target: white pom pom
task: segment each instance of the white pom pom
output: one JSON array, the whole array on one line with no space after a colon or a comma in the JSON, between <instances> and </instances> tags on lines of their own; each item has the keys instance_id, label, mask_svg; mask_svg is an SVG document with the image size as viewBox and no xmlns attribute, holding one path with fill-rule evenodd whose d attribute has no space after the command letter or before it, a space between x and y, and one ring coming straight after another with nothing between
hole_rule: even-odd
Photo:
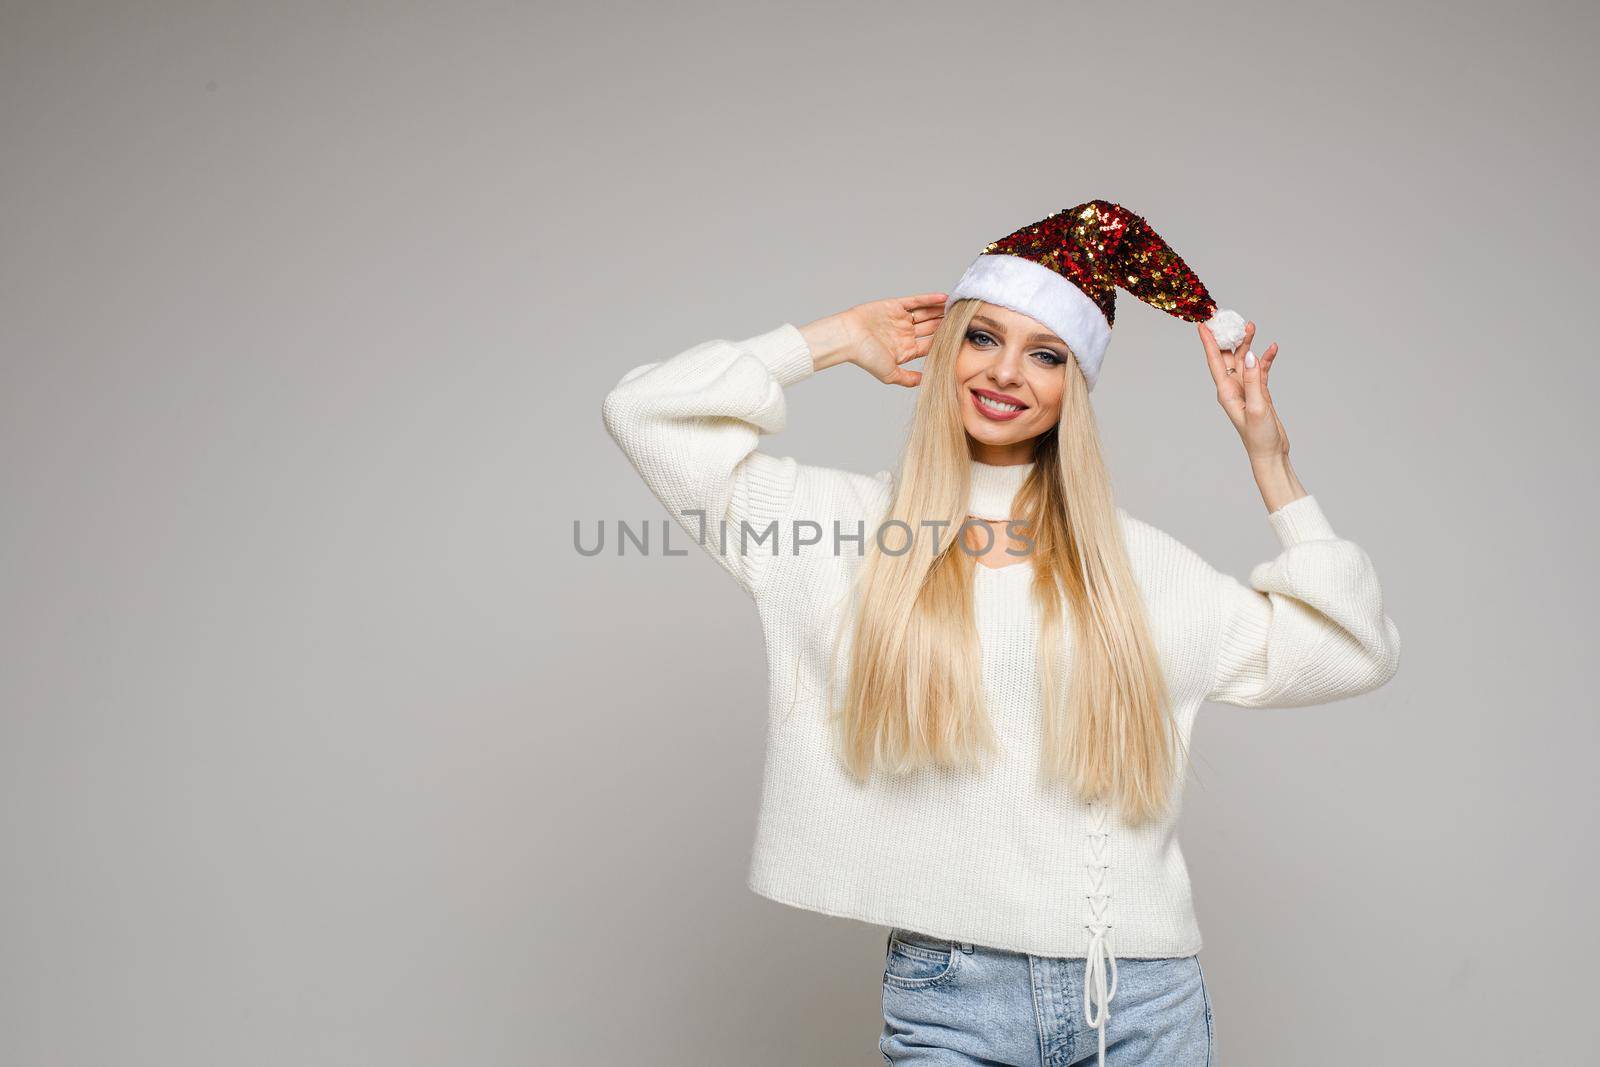
<instances>
[{"instance_id":1,"label":"white pom pom","mask_svg":"<svg viewBox=\"0 0 1600 1067\"><path fill-rule=\"evenodd\" d=\"M1227 309L1219 309L1205 324L1211 332L1220 348L1226 350L1236 349L1244 340L1246 320L1235 311Z\"/></svg>"}]
</instances>

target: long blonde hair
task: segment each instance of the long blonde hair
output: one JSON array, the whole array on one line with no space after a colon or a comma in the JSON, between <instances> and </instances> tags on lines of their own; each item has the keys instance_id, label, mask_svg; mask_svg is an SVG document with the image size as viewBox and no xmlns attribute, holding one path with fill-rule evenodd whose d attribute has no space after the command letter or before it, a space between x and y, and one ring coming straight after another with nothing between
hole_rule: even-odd
<instances>
[{"instance_id":1,"label":"long blonde hair","mask_svg":"<svg viewBox=\"0 0 1600 1067\"><path fill-rule=\"evenodd\" d=\"M967 521L970 457L954 364L980 300L958 300L947 312L927 356L894 496L881 524L905 523L906 535L868 536L856 580L849 676L842 704L829 712L846 766L861 781L879 767L895 775L932 764L944 767L975 766L998 747L985 704L979 639L973 615L975 557L948 535ZM1085 381L1074 359L1067 362L1061 423L1037 439L1034 469L1018 492L1018 517L1027 521L1034 572L1030 591L1040 609L1038 653L1043 721L1041 773L1073 790L1083 800L1113 803L1130 825L1156 817L1171 802L1182 739L1169 710L1169 694L1121 529ZM1073 670L1062 686L1063 603L1072 621ZM947 532L940 552L932 551L937 529Z\"/></svg>"}]
</instances>

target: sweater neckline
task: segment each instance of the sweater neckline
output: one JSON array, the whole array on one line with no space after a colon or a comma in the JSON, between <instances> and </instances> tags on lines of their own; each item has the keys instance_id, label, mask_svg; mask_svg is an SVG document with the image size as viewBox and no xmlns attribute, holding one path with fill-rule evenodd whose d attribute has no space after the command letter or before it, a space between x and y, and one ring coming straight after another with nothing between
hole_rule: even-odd
<instances>
[{"instance_id":1,"label":"sweater neckline","mask_svg":"<svg viewBox=\"0 0 1600 1067\"><path fill-rule=\"evenodd\" d=\"M1026 574L1031 573L1033 565L1031 559L1025 559L1015 563L1011 563L998 567L993 567L974 561L973 566L975 572L983 578L988 578L992 576L995 580L1000 580L1000 576L1004 575L1008 576L1015 572L1019 574Z\"/></svg>"},{"instance_id":2,"label":"sweater neckline","mask_svg":"<svg viewBox=\"0 0 1600 1067\"><path fill-rule=\"evenodd\" d=\"M1021 464L993 465L972 459L970 463L968 515L991 521L1004 521L1016 517L1014 506L1016 494L1035 466L1034 460Z\"/></svg>"}]
</instances>

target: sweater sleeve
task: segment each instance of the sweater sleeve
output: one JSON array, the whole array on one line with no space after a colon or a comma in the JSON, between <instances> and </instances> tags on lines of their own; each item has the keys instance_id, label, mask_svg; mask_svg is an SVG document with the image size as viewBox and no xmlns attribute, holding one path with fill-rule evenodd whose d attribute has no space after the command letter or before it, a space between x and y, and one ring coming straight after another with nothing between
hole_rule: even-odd
<instances>
[{"instance_id":1,"label":"sweater sleeve","mask_svg":"<svg viewBox=\"0 0 1600 1067\"><path fill-rule=\"evenodd\" d=\"M1399 670L1400 638L1396 624L1385 614L1381 587L1371 559L1356 543L1337 537L1314 496L1305 495L1267 515L1282 548L1281 554L1253 568L1248 586L1226 572L1217 572L1217 594L1220 600L1220 638L1209 700L1247 707L1297 707L1352 697L1382 686Z\"/></svg>"},{"instance_id":2,"label":"sweater sleeve","mask_svg":"<svg viewBox=\"0 0 1600 1067\"><path fill-rule=\"evenodd\" d=\"M603 400L603 420L607 431L675 521L749 593L754 593L762 581L766 562L778 550L776 520L786 512L795 491L797 461L757 451L760 435L780 432L787 420L784 388L813 374L812 354L804 336L794 324L787 323L745 340L707 340L668 359L629 370Z\"/></svg>"}]
</instances>

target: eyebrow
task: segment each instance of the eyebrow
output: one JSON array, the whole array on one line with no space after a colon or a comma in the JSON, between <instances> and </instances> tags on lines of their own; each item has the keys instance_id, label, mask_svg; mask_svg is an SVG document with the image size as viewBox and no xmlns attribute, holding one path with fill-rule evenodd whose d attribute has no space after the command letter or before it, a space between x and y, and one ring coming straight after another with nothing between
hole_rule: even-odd
<instances>
[{"instance_id":1,"label":"eyebrow","mask_svg":"<svg viewBox=\"0 0 1600 1067\"><path fill-rule=\"evenodd\" d=\"M1029 342L1037 342L1057 344L1066 347L1065 342L1052 333L1044 332L1037 332L1028 338ZM974 316L971 321L980 323L1004 334L1004 328L997 322L981 314Z\"/></svg>"}]
</instances>

